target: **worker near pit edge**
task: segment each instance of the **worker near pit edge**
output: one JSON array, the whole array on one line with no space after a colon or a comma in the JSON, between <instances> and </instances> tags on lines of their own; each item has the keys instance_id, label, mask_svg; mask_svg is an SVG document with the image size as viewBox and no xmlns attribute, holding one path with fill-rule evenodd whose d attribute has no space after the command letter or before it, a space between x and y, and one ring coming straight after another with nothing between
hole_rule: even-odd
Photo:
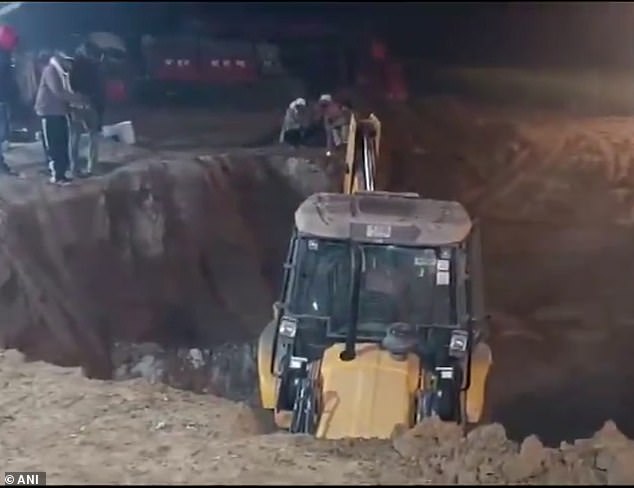
<instances>
[{"instance_id":1,"label":"worker near pit edge","mask_svg":"<svg viewBox=\"0 0 634 488\"><path fill-rule=\"evenodd\" d=\"M300 97L291 102L288 107L285 114L280 134L279 142L288 144L294 147L298 147L303 143L308 125L308 113L306 100Z\"/></svg>"},{"instance_id":2,"label":"worker near pit edge","mask_svg":"<svg viewBox=\"0 0 634 488\"><path fill-rule=\"evenodd\" d=\"M36 69L37 85L33 103L34 104L41 79L42 74L50 59L54 53L46 49L45 49L38 52L36 59ZM37 121L40 128L37 134L40 141L41 141L46 164L43 170L43 174L49 175L50 171L50 166L52 161L49 150L46 144L46 140L43 136L41 128L41 122Z\"/></svg>"},{"instance_id":3,"label":"worker near pit edge","mask_svg":"<svg viewBox=\"0 0 634 488\"><path fill-rule=\"evenodd\" d=\"M57 52L52 56L43 70L35 102L35 110L42 123L42 134L45 146L48 150L48 156L50 160L49 167L51 173L50 182L61 185L69 184L70 179L67 173L70 165L69 146L69 119L70 105L73 104L78 107L88 105L85 97L72 91L69 78L69 70L73 59L62 52Z\"/></svg>"},{"instance_id":4,"label":"worker near pit edge","mask_svg":"<svg viewBox=\"0 0 634 488\"><path fill-rule=\"evenodd\" d=\"M347 134L349 122L349 110L346 110L344 106L335 101L330 94L322 94L319 99L318 104L320 110L320 114L323 119L324 128L326 136L326 155L330 156L335 150L343 145L347 142Z\"/></svg>"},{"instance_id":5,"label":"worker near pit edge","mask_svg":"<svg viewBox=\"0 0 634 488\"><path fill-rule=\"evenodd\" d=\"M86 42L78 47L69 74L71 88L74 92L82 95L88 100L89 104L84 106L74 107L71 103L70 120L70 171L73 176L90 176L97 163L99 138L101 130L105 105L105 85L101 70L101 62L104 55L97 46L90 42ZM86 133L88 137L88 154L85 168L79 168L79 145L82 133Z\"/></svg>"},{"instance_id":6,"label":"worker near pit edge","mask_svg":"<svg viewBox=\"0 0 634 488\"><path fill-rule=\"evenodd\" d=\"M4 152L4 143L9 141L11 132L10 115L10 103L17 101L19 93L13 67L12 55L18 43L18 35L10 26L4 25L0 25L0 174L19 176L19 173L10 168L6 162Z\"/></svg>"}]
</instances>

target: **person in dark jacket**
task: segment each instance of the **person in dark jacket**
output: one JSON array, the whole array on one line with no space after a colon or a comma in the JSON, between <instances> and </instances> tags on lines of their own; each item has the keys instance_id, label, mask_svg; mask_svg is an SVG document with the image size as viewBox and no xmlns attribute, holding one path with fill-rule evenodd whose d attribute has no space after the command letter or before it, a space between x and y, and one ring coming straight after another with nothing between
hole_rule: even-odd
<instances>
[{"instance_id":1,"label":"person in dark jacket","mask_svg":"<svg viewBox=\"0 0 634 488\"><path fill-rule=\"evenodd\" d=\"M90 175L97 162L98 156L98 138L101 131L105 104L105 85L101 70L100 62L102 55L100 49L91 43L84 43L78 48L69 74L71 87L73 91L82 95L87 99L89 105L82 107L71 107L70 120L70 165L71 173L75 175ZM88 154L86 167L80 170L79 165L79 144L82 133L87 133L89 139Z\"/></svg>"},{"instance_id":2,"label":"person in dark jacket","mask_svg":"<svg viewBox=\"0 0 634 488\"><path fill-rule=\"evenodd\" d=\"M0 28L0 136L0 174L19 175L16 171L12 170L5 161L3 144L9 140L10 134L10 113L9 108L11 104L15 102L18 95L17 84L13 68L12 56L13 50L17 47L18 39L17 34L9 26L3 25Z\"/></svg>"},{"instance_id":3,"label":"person in dark jacket","mask_svg":"<svg viewBox=\"0 0 634 488\"><path fill-rule=\"evenodd\" d=\"M68 73L70 67L71 59L63 53L58 53L53 56L43 70L35 102L35 111L42 121L42 133L50 162L49 167L51 171L51 183L66 184L70 181L66 173L69 168L69 119L70 103L79 106L87 104L85 98L79 94L74 93L71 88Z\"/></svg>"}]
</instances>

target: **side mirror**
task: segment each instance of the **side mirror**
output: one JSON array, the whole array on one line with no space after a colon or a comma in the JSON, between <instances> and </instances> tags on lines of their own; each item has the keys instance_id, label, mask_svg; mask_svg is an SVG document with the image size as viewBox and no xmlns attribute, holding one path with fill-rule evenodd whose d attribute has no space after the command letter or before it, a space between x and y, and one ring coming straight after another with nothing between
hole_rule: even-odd
<instances>
[{"instance_id":1,"label":"side mirror","mask_svg":"<svg viewBox=\"0 0 634 488\"><path fill-rule=\"evenodd\" d=\"M279 301L275 301L272 306L273 310L273 319L276 324L278 323L284 311L284 304Z\"/></svg>"}]
</instances>

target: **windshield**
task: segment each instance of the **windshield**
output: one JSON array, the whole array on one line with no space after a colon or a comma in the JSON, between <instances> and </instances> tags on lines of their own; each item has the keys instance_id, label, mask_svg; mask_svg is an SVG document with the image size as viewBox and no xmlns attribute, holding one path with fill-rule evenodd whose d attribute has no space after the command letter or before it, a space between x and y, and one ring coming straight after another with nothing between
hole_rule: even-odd
<instances>
[{"instance_id":1,"label":"windshield","mask_svg":"<svg viewBox=\"0 0 634 488\"><path fill-rule=\"evenodd\" d=\"M359 246L359 289L357 337L362 338L382 338L387 325L394 322L404 322L421 325L450 325L456 323L454 300L455 283L452 262L454 258L454 249L416 248L365 244ZM297 315L304 314L331 318L328 336L345 337L352 314L350 302L352 277L350 244L346 242L309 239L299 239L294 283L290 290L288 311Z\"/></svg>"},{"instance_id":2,"label":"windshield","mask_svg":"<svg viewBox=\"0 0 634 488\"><path fill-rule=\"evenodd\" d=\"M289 291L288 304L288 312L297 315L310 315L322 317L330 317L331 323L338 327L345 327L350 315L350 308L349 304L351 280L351 269L350 248L347 243L332 241L320 241L312 239L299 239L297 243L297 261L292 285Z\"/></svg>"}]
</instances>

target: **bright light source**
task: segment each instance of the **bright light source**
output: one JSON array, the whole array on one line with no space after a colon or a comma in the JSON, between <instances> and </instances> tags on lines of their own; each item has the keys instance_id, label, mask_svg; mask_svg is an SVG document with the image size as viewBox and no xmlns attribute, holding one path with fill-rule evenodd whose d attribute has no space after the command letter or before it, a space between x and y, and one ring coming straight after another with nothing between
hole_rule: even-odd
<instances>
[{"instance_id":1,"label":"bright light source","mask_svg":"<svg viewBox=\"0 0 634 488\"><path fill-rule=\"evenodd\" d=\"M281 320L279 326L279 333L284 336L290 338L294 338L296 334L297 326L297 320L291 317L284 316Z\"/></svg>"}]
</instances>

